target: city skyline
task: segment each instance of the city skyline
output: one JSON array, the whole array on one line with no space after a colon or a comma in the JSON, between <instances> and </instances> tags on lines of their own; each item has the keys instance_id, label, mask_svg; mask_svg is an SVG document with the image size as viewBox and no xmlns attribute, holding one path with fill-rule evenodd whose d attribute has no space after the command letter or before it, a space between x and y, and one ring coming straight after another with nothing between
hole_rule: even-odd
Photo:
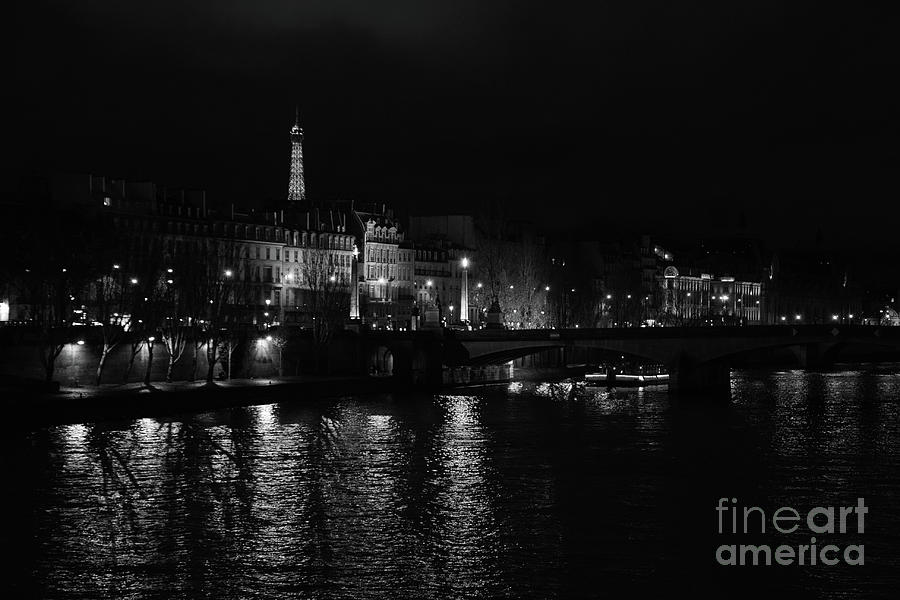
<instances>
[{"instance_id":1,"label":"city skyline","mask_svg":"<svg viewBox=\"0 0 900 600\"><path fill-rule=\"evenodd\" d=\"M638 8L615 9L626 25L615 36L604 23L603 8L560 13L535 4L485 8L474 21L465 18L470 7L402 6L403 20L349 2L296 8L274 1L256 7L217 11L201 2L187 15L168 7L136 7L126 14L101 1L88 7L23 7L17 42L15 98L19 103L17 173L65 169L209 190L211 201L262 203L284 197L284 130L299 102L304 131L310 198L387 202L406 212L473 212L484 203L496 203L558 231L571 228L575 211L602 226L610 220L639 232L675 229L690 237L708 229L733 229L743 221L752 233L778 245L807 243L821 231L828 247L890 249L892 225L882 214L893 187L896 124L885 77L875 75L890 65L878 16L817 11L813 20L799 9L705 7L701 17L670 14L652 2L639 7L655 14L648 22ZM835 51L834 38L853 51Z\"/></svg>"}]
</instances>

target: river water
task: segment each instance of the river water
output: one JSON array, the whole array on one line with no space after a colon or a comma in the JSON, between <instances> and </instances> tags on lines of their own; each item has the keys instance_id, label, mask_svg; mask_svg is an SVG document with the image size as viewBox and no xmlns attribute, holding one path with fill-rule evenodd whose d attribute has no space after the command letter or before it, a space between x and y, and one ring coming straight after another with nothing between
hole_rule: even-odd
<instances>
[{"instance_id":1,"label":"river water","mask_svg":"<svg viewBox=\"0 0 900 600\"><path fill-rule=\"evenodd\" d=\"M8 560L21 595L61 598L544 598L599 597L625 592L633 597L784 594L826 598L888 597L900 587L900 364L884 364L810 373L799 371L734 371L731 402L675 402L661 389L617 390L542 383L518 383L454 395L374 396L263 405L161 419L58 425L11 435L6 453L10 527L16 557ZM718 534L720 498L736 498L738 506L759 506L769 514L786 505L802 514L816 506L854 506L861 497L869 509L862 534L853 516L848 532L818 535L819 544L864 545L864 565L721 566L715 554L722 543L809 544L810 532L753 534Z\"/></svg>"}]
</instances>

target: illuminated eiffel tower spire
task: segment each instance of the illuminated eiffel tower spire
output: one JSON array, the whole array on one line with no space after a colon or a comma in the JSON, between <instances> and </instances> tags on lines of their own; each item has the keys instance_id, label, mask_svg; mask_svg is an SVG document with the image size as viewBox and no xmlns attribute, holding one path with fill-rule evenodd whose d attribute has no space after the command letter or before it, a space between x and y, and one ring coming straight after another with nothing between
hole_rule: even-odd
<instances>
[{"instance_id":1,"label":"illuminated eiffel tower spire","mask_svg":"<svg viewBox=\"0 0 900 600\"><path fill-rule=\"evenodd\" d=\"M299 108L297 108L295 114L295 123L291 129L290 134L292 147L291 154L291 161L288 194L287 201L302 201L306 199L303 162L303 152L302 148L303 132L299 125Z\"/></svg>"}]
</instances>

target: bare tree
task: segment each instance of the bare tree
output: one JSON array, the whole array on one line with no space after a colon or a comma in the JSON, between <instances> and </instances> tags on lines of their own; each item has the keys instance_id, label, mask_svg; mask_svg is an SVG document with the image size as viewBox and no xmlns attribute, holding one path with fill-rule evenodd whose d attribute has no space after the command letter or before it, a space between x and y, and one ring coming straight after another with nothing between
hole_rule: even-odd
<instances>
[{"instance_id":1,"label":"bare tree","mask_svg":"<svg viewBox=\"0 0 900 600\"><path fill-rule=\"evenodd\" d=\"M75 320L76 293L80 293L80 286L68 276L68 268L52 265L43 265L44 268L27 268L23 282L25 297L31 308L30 318L38 335L38 355L47 382L52 381L56 366L56 361L66 344L73 342L75 333L73 325Z\"/></svg>"},{"instance_id":2,"label":"bare tree","mask_svg":"<svg viewBox=\"0 0 900 600\"><path fill-rule=\"evenodd\" d=\"M324 249L311 249L301 266L301 280L306 290L307 305L311 318L312 334L316 359L316 369L321 370L325 348L333 332L339 329L349 314L350 300L350 284L338 266L334 263L334 254Z\"/></svg>"},{"instance_id":3,"label":"bare tree","mask_svg":"<svg viewBox=\"0 0 900 600\"><path fill-rule=\"evenodd\" d=\"M128 306L128 287L129 283L121 264L117 263L112 265L111 270L101 275L92 283L94 318L99 322L102 340L101 354L96 372L96 384L100 385L106 361L111 352L124 340L131 316Z\"/></svg>"},{"instance_id":4,"label":"bare tree","mask_svg":"<svg viewBox=\"0 0 900 600\"><path fill-rule=\"evenodd\" d=\"M202 242L203 253L199 258L197 271L192 278L192 302L195 307L193 311L195 343L197 339L203 339L206 345L207 363L206 382L211 385L214 380L215 366L219 360L220 345L241 326L241 305L246 299L246 284L233 269L236 256L234 241L209 239Z\"/></svg>"},{"instance_id":5,"label":"bare tree","mask_svg":"<svg viewBox=\"0 0 900 600\"><path fill-rule=\"evenodd\" d=\"M74 210L60 210L48 216L48 228L55 233L49 236L29 236L19 241L9 258L25 267L15 275L20 294L30 309L29 318L38 337L39 359L44 371L46 381L52 381L56 366L56 361L66 344L74 341L76 333L74 323L84 314L82 302L89 283L96 273L97 258L102 252L99 236L92 235L98 229L98 223L90 216Z\"/></svg>"}]
</instances>

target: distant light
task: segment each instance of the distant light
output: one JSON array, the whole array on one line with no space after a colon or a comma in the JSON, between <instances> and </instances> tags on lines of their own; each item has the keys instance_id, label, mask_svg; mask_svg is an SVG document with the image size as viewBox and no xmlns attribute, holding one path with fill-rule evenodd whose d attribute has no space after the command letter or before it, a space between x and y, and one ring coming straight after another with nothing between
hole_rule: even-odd
<instances>
[{"instance_id":1,"label":"distant light","mask_svg":"<svg viewBox=\"0 0 900 600\"><path fill-rule=\"evenodd\" d=\"M469 264L469 261L467 257L463 257L461 261L461 265L464 269L468 268Z\"/></svg>"},{"instance_id":2,"label":"distant light","mask_svg":"<svg viewBox=\"0 0 900 600\"><path fill-rule=\"evenodd\" d=\"M84 345L85 343L85 341L83 340L79 340L75 343L77 343L77 345Z\"/></svg>"},{"instance_id":3,"label":"distant light","mask_svg":"<svg viewBox=\"0 0 900 600\"><path fill-rule=\"evenodd\" d=\"M546 286L545 287L545 291L550 291L550 286L548 285Z\"/></svg>"},{"instance_id":4,"label":"distant light","mask_svg":"<svg viewBox=\"0 0 900 600\"><path fill-rule=\"evenodd\" d=\"M173 273L173 269L172 268L168 268L167 271L167 273Z\"/></svg>"},{"instance_id":5,"label":"distant light","mask_svg":"<svg viewBox=\"0 0 900 600\"><path fill-rule=\"evenodd\" d=\"M376 281L380 284L382 284L386 283L386 282L385 278L381 277Z\"/></svg>"},{"instance_id":6,"label":"distant light","mask_svg":"<svg viewBox=\"0 0 900 600\"><path fill-rule=\"evenodd\" d=\"M631 293L630 295L629 293L627 296L627 299L631 299L632 297Z\"/></svg>"},{"instance_id":7,"label":"distant light","mask_svg":"<svg viewBox=\"0 0 900 600\"><path fill-rule=\"evenodd\" d=\"M575 324L575 328L579 328L580 326L579 324Z\"/></svg>"},{"instance_id":8,"label":"distant light","mask_svg":"<svg viewBox=\"0 0 900 600\"><path fill-rule=\"evenodd\" d=\"M156 338L154 336L150 336L148 339L149 342L154 342Z\"/></svg>"},{"instance_id":9,"label":"distant light","mask_svg":"<svg viewBox=\"0 0 900 600\"><path fill-rule=\"evenodd\" d=\"M795 319L798 320L800 320L802 318L800 314L796 314L798 315L795 315Z\"/></svg>"},{"instance_id":10,"label":"distant light","mask_svg":"<svg viewBox=\"0 0 900 600\"><path fill-rule=\"evenodd\" d=\"M265 337L266 341L271 342L273 338L272 337L271 335Z\"/></svg>"},{"instance_id":11,"label":"distant light","mask_svg":"<svg viewBox=\"0 0 900 600\"><path fill-rule=\"evenodd\" d=\"M168 284L172 284L174 283L172 279L168 279L167 282Z\"/></svg>"},{"instance_id":12,"label":"distant light","mask_svg":"<svg viewBox=\"0 0 900 600\"><path fill-rule=\"evenodd\" d=\"M509 287L509 289L514 289L514 285L511 284Z\"/></svg>"},{"instance_id":13,"label":"distant light","mask_svg":"<svg viewBox=\"0 0 900 600\"><path fill-rule=\"evenodd\" d=\"M269 315L269 313L267 312L262 313L264 314L264 316L268 317Z\"/></svg>"},{"instance_id":14,"label":"distant light","mask_svg":"<svg viewBox=\"0 0 900 600\"><path fill-rule=\"evenodd\" d=\"M230 270L225 270L224 274L225 274L226 277L231 277L233 274L232 270L228 269Z\"/></svg>"},{"instance_id":15,"label":"distant light","mask_svg":"<svg viewBox=\"0 0 900 600\"><path fill-rule=\"evenodd\" d=\"M133 284L137 284L138 283L138 279L136 278L131 278L130 282Z\"/></svg>"},{"instance_id":16,"label":"distant light","mask_svg":"<svg viewBox=\"0 0 900 600\"><path fill-rule=\"evenodd\" d=\"M852 319L854 316L853 314L849 314L848 317Z\"/></svg>"},{"instance_id":17,"label":"distant light","mask_svg":"<svg viewBox=\"0 0 900 600\"><path fill-rule=\"evenodd\" d=\"M331 282L335 282L336 281L336 277L335 275L331 275L329 278L330 283Z\"/></svg>"},{"instance_id":18,"label":"distant light","mask_svg":"<svg viewBox=\"0 0 900 600\"><path fill-rule=\"evenodd\" d=\"M606 297L607 301L608 300L612 298L612 295L611 294L607 294Z\"/></svg>"},{"instance_id":19,"label":"distant light","mask_svg":"<svg viewBox=\"0 0 900 600\"><path fill-rule=\"evenodd\" d=\"M271 300L266 298L265 303L267 306L271 304Z\"/></svg>"},{"instance_id":20,"label":"distant light","mask_svg":"<svg viewBox=\"0 0 900 600\"><path fill-rule=\"evenodd\" d=\"M449 307L450 312L453 312L454 310L454 305L452 304L450 304Z\"/></svg>"},{"instance_id":21,"label":"distant light","mask_svg":"<svg viewBox=\"0 0 900 600\"><path fill-rule=\"evenodd\" d=\"M839 319L839 315L835 314L836 315L832 315L832 319L836 321L837 320Z\"/></svg>"},{"instance_id":22,"label":"distant light","mask_svg":"<svg viewBox=\"0 0 900 600\"><path fill-rule=\"evenodd\" d=\"M431 280L427 280L426 282L426 286L431 286L433 285L433 281Z\"/></svg>"},{"instance_id":23,"label":"distant light","mask_svg":"<svg viewBox=\"0 0 900 600\"><path fill-rule=\"evenodd\" d=\"M120 267L120 265L118 264L114 264L113 267L113 269L119 269Z\"/></svg>"},{"instance_id":24,"label":"distant light","mask_svg":"<svg viewBox=\"0 0 900 600\"><path fill-rule=\"evenodd\" d=\"M689 297L691 296L691 292L687 292L686 296L687 295Z\"/></svg>"},{"instance_id":25,"label":"distant light","mask_svg":"<svg viewBox=\"0 0 900 600\"><path fill-rule=\"evenodd\" d=\"M68 271L67 270L66 268L62 268L62 272L64 273Z\"/></svg>"},{"instance_id":26,"label":"distant light","mask_svg":"<svg viewBox=\"0 0 900 600\"><path fill-rule=\"evenodd\" d=\"M481 288L483 287L483 284L481 283L477 283L476 287L480 289Z\"/></svg>"},{"instance_id":27,"label":"distant light","mask_svg":"<svg viewBox=\"0 0 900 600\"><path fill-rule=\"evenodd\" d=\"M786 319L786 317L785 316L781 316L780 319L781 321L785 321Z\"/></svg>"}]
</instances>

